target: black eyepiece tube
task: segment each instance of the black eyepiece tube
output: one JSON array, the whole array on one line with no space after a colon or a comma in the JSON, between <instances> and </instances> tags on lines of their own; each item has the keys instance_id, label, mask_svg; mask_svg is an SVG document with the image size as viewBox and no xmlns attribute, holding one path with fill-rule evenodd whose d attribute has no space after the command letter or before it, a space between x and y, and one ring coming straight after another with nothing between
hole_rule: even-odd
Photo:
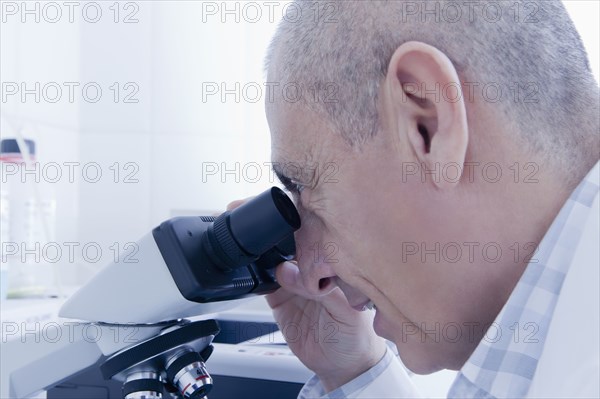
<instances>
[{"instance_id":1,"label":"black eyepiece tube","mask_svg":"<svg viewBox=\"0 0 600 399\"><path fill-rule=\"evenodd\" d=\"M288 196L280 188L273 187L255 198L232 211L229 217L229 225L233 236L245 252L254 255L259 255L267 251L293 232L300 228L300 218L294 205Z\"/></svg>"},{"instance_id":2,"label":"black eyepiece tube","mask_svg":"<svg viewBox=\"0 0 600 399\"><path fill-rule=\"evenodd\" d=\"M209 251L212 259L221 269L228 271L245 266L256 260L283 240L293 235L294 231L298 230L301 224L299 215L291 199L278 187L273 187L232 211L223 214L217 218L212 226L207 229L207 235Z\"/></svg>"}]
</instances>

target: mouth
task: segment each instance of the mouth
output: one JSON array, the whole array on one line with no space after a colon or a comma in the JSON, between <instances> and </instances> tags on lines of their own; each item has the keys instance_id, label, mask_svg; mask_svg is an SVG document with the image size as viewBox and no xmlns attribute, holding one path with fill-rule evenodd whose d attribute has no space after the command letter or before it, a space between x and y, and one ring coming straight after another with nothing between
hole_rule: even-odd
<instances>
[{"instance_id":1,"label":"mouth","mask_svg":"<svg viewBox=\"0 0 600 399\"><path fill-rule=\"evenodd\" d=\"M377 309L375 305L371 299L356 288L348 284L344 281L336 277L336 285L341 289L345 296L347 300L349 305L355 310L359 312L364 312L362 311Z\"/></svg>"},{"instance_id":2,"label":"mouth","mask_svg":"<svg viewBox=\"0 0 600 399\"><path fill-rule=\"evenodd\" d=\"M364 302L356 305L351 305L352 308L358 311L362 312L363 311L376 309L376 308L375 304L370 300L368 300Z\"/></svg>"}]
</instances>

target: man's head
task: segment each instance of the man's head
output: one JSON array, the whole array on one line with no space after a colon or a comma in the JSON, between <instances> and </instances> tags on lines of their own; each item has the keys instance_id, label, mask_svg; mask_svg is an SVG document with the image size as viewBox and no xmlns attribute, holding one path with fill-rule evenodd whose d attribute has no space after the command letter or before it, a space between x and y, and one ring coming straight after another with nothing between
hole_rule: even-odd
<instances>
[{"instance_id":1,"label":"man's head","mask_svg":"<svg viewBox=\"0 0 600 399\"><path fill-rule=\"evenodd\" d=\"M304 225L297 234L299 268L308 287L317 294L337 283L353 306L372 300L377 307L375 331L396 342L405 364L416 372L429 372L444 368L459 368L469 356L508 297L524 267L568 190L592 164L598 159L598 94L581 42L560 2L472 2L345 1L341 2L296 2L294 19L285 17L272 44L267 66L268 81L300 90L301 101L291 101L282 92L266 104L272 138L273 160L281 173L304 187L296 197Z\"/></svg>"}]
</instances>

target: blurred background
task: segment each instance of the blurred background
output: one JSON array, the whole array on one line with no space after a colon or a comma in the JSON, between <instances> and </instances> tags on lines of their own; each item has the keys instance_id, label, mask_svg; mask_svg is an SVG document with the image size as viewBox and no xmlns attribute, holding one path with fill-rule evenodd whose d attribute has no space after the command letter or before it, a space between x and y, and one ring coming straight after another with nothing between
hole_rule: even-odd
<instances>
[{"instance_id":1,"label":"blurred background","mask_svg":"<svg viewBox=\"0 0 600 399\"><path fill-rule=\"evenodd\" d=\"M35 282L22 275L7 279L11 296L56 294L60 288L81 285L104 264L123 253L136 257L131 244L165 219L178 215L209 214L223 210L228 202L258 193L277 182L270 172L270 140L263 105L268 92L263 73L263 57L277 23L288 10L288 2L119 1L77 2L2 1L0 74L2 85L0 138L21 138L35 141L35 154L27 174L9 142L2 157L2 240L18 246L3 246L3 271L12 275L24 264L35 263ZM596 77L598 73L598 29L599 1L565 1L586 44Z\"/></svg>"}]
</instances>

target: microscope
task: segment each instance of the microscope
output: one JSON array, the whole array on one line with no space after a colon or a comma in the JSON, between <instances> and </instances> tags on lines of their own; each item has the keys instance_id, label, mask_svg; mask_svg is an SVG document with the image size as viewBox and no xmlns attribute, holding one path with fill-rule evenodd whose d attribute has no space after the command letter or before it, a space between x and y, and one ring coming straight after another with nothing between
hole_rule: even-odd
<instances>
[{"instance_id":1,"label":"microscope","mask_svg":"<svg viewBox=\"0 0 600 399\"><path fill-rule=\"evenodd\" d=\"M189 398L194 399L206 398L214 384L206 364L213 351L213 340L220 330L218 322L212 319L191 321L194 316L209 315L235 307L246 298L270 293L278 288L274 268L282 262L293 258L296 250L293 233L300 228L300 217L292 201L281 189L273 187L232 211L218 216L175 217L164 222L138 241L137 263L113 263L106 266L62 305L58 316L82 321L71 328L86 332L72 335L78 338L52 350L48 356L11 375L11 395L23 397L58 383L86 368L98 367L103 379L122 383L122 398L129 399ZM100 332L92 344L83 338L91 330ZM117 338L115 331L136 331L135 339L129 339L124 333Z\"/></svg>"}]
</instances>

